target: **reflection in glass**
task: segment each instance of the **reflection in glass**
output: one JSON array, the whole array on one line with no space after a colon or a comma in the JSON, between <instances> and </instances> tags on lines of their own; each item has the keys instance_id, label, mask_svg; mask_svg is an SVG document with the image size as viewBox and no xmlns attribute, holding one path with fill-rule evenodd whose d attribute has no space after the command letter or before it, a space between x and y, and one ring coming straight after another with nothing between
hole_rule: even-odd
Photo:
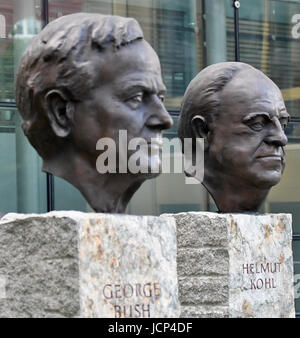
<instances>
[{"instance_id":1,"label":"reflection in glass","mask_svg":"<svg viewBox=\"0 0 300 338\"><path fill-rule=\"evenodd\" d=\"M57 0L50 0L49 3L50 22L60 16L78 12L85 12L120 15L130 17L137 19L143 30L145 38L152 46L160 57L162 69L163 78L168 90L165 103L168 108L174 110L179 110L182 96L186 88L190 81L204 65L203 48L202 2L203 1L185 0L187 1L177 0L168 1L162 0L156 0L152 1L144 0L108 0L104 1L86 0L67 0L63 1Z\"/></svg>"},{"instance_id":2,"label":"reflection in glass","mask_svg":"<svg viewBox=\"0 0 300 338\"><path fill-rule=\"evenodd\" d=\"M296 23L292 21L295 14L300 13L300 1L256 0L249 1L245 0L241 0L239 25L240 27L240 53L241 61L248 63L261 70L271 78L279 87L282 91L286 104L288 110L292 116L300 116L300 66L299 62L300 44L300 36L291 33ZM233 21L231 20L230 26L233 27Z\"/></svg>"},{"instance_id":3,"label":"reflection in glass","mask_svg":"<svg viewBox=\"0 0 300 338\"><path fill-rule=\"evenodd\" d=\"M1 1L0 6L0 14L5 17L5 37L0 39L0 102L14 102L14 77L19 58L27 45L34 35L36 35L41 29L42 24L41 17L41 0L36 0L16 1Z\"/></svg>"},{"instance_id":4,"label":"reflection in glass","mask_svg":"<svg viewBox=\"0 0 300 338\"><path fill-rule=\"evenodd\" d=\"M15 120L16 110L9 108L1 108L0 111L0 167L0 217L4 214L8 212L17 212L17 190L16 167L16 153L15 130Z\"/></svg>"},{"instance_id":5,"label":"reflection in glass","mask_svg":"<svg viewBox=\"0 0 300 338\"><path fill-rule=\"evenodd\" d=\"M0 177L0 213L13 212L41 212L45 211L45 201L46 197L45 182L45 175L40 172L41 164L38 156L25 137L21 128L19 115L15 109L5 108L1 108L0 119L1 154L0 159L1 164ZM41 15L41 1L37 0L30 0L26 1L9 1L1 2L0 7L0 13L6 17L6 38L0 40L0 100L2 103L14 101L14 80L20 58L27 45L36 34L40 31L42 26Z\"/></svg>"}]
</instances>

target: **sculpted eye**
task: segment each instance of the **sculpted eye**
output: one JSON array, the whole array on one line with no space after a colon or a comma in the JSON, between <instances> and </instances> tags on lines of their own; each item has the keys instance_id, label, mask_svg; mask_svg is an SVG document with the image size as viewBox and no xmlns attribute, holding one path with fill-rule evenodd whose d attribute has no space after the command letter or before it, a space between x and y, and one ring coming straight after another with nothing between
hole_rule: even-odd
<instances>
[{"instance_id":1,"label":"sculpted eye","mask_svg":"<svg viewBox=\"0 0 300 338\"><path fill-rule=\"evenodd\" d=\"M263 116L255 116L247 121L246 123L250 129L254 130L254 131L258 132L264 129L264 128L268 122L267 118L266 118Z\"/></svg>"},{"instance_id":2,"label":"sculpted eye","mask_svg":"<svg viewBox=\"0 0 300 338\"><path fill-rule=\"evenodd\" d=\"M143 94L141 93L138 94L133 96L126 101L132 109L137 109L139 107L143 100Z\"/></svg>"},{"instance_id":3,"label":"sculpted eye","mask_svg":"<svg viewBox=\"0 0 300 338\"><path fill-rule=\"evenodd\" d=\"M143 96L143 94L138 94L133 97L128 100L131 100L137 102L142 102Z\"/></svg>"},{"instance_id":4,"label":"sculpted eye","mask_svg":"<svg viewBox=\"0 0 300 338\"><path fill-rule=\"evenodd\" d=\"M262 122L255 122L257 123L253 123L249 125L250 128L256 131L259 131L263 129L264 125Z\"/></svg>"}]
</instances>

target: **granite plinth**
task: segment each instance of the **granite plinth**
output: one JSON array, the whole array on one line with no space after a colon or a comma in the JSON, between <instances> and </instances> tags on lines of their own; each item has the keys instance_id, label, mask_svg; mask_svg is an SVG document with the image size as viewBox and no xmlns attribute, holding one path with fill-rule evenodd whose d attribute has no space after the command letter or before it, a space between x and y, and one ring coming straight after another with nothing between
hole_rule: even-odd
<instances>
[{"instance_id":1,"label":"granite plinth","mask_svg":"<svg viewBox=\"0 0 300 338\"><path fill-rule=\"evenodd\" d=\"M17 214L7 214L0 221L0 277L4 285L0 305L0 317L107 317L114 318L133 317L178 317L180 313L178 294L176 264L176 231L174 219L162 217L117 215L74 212L50 212L52 213L27 215Z\"/></svg>"},{"instance_id":2,"label":"granite plinth","mask_svg":"<svg viewBox=\"0 0 300 338\"><path fill-rule=\"evenodd\" d=\"M293 277L292 236L292 219L290 214L265 214L261 215L245 214L222 214L206 212L188 212L168 215L176 220L178 241L178 253L177 258L179 286L179 295L182 317L251 317L255 318L278 317L295 317Z\"/></svg>"}]
</instances>

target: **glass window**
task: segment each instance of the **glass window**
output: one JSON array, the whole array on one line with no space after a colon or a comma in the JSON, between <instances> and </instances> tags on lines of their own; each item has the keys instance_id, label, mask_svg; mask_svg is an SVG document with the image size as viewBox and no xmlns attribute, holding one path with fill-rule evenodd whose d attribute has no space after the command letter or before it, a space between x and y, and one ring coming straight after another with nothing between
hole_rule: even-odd
<instances>
[{"instance_id":1,"label":"glass window","mask_svg":"<svg viewBox=\"0 0 300 338\"><path fill-rule=\"evenodd\" d=\"M54 177L54 192L55 206L55 210L73 210L87 212L94 212L88 204L84 198L79 191L79 190L66 181L58 177Z\"/></svg>"},{"instance_id":2,"label":"glass window","mask_svg":"<svg viewBox=\"0 0 300 338\"><path fill-rule=\"evenodd\" d=\"M142 27L145 35L145 39L151 44L156 51L160 59L162 70L163 78L168 91L165 103L168 108L174 110L179 110L181 99L189 82L196 74L198 68L203 66L202 62L202 51L196 48L196 41L199 37L195 35L195 26L196 14L193 0L182 1L180 0L166 1L155 1L151 2L147 1L127 0L127 16L136 18Z\"/></svg>"},{"instance_id":3,"label":"glass window","mask_svg":"<svg viewBox=\"0 0 300 338\"><path fill-rule=\"evenodd\" d=\"M16 108L2 107L0 110L0 146L1 150L0 163L0 214L4 214L10 212L19 212L23 213L42 212L46 212L46 178L44 173L41 173L41 160L34 150L28 142L24 135L20 125L20 118Z\"/></svg>"},{"instance_id":4,"label":"glass window","mask_svg":"<svg viewBox=\"0 0 300 338\"><path fill-rule=\"evenodd\" d=\"M30 0L25 2L23 1L17 1L3 0L0 5L0 15L4 16L5 28L5 37L0 39L0 102L14 102L14 77L17 65L20 57L25 48L34 35L40 31L42 26L42 21L41 0Z\"/></svg>"},{"instance_id":5,"label":"glass window","mask_svg":"<svg viewBox=\"0 0 300 338\"><path fill-rule=\"evenodd\" d=\"M49 0L50 21L60 16L82 11L95 13L120 15L135 18L140 24L143 30L145 38L153 47L156 51L160 59L162 70L163 78L168 90L165 104L170 109L178 111L180 106L182 96L186 88L190 81L204 65L203 61L203 41L202 8L201 1L187 0L186 1L176 0L169 1L163 0L147 1L149 0L108 0L104 1L76 0L67 0L63 1L57 0Z\"/></svg>"},{"instance_id":6,"label":"glass window","mask_svg":"<svg viewBox=\"0 0 300 338\"><path fill-rule=\"evenodd\" d=\"M0 166L0 213L15 212L42 212L46 211L46 178L45 174L41 173L41 160L34 149L30 145L21 128L21 120L17 111L14 107L14 80L20 57L31 39L41 30L42 24L42 18L41 1L33 0L27 1L1 1L0 8L0 15L5 16L5 37L0 39L0 101L1 105L0 112L0 135L1 141L0 145L1 149Z\"/></svg>"},{"instance_id":7,"label":"glass window","mask_svg":"<svg viewBox=\"0 0 300 338\"><path fill-rule=\"evenodd\" d=\"M1 153L0 162L0 190L1 194L0 196L1 200L0 207L0 217L4 214L8 212L15 212L18 210L17 205L17 184L16 161L16 149L15 126L15 116L16 112L15 109L7 108L0 108L0 155Z\"/></svg>"},{"instance_id":8,"label":"glass window","mask_svg":"<svg viewBox=\"0 0 300 338\"><path fill-rule=\"evenodd\" d=\"M300 116L300 66L298 61L300 50L300 31L299 27L300 17L300 1L254 0L250 2L246 0L241 0L239 14L240 18L239 22L240 30L240 55L241 61L248 63L261 70L271 78L279 87L282 91L286 104L288 110L291 116Z\"/></svg>"}]
</instances>

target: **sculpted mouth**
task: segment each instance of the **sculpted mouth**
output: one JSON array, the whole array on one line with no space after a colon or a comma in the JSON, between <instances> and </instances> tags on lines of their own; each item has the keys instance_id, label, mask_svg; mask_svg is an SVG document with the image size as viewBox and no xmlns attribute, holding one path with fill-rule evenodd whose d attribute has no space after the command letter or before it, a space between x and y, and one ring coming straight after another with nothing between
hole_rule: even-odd
<instances>
[{"instance_id":1,"label":"sculpted mouth","mask_svg":"<svg viewBox=\"0 0 300 338\"><path fill-rule=\"evenodd\" d=\"M285 154L281 151L273 151L275 152L270 152L262 153L262 154L257 156L257 158L270 158L279 159L283 159L284 155Z\"/></svg>"},{"instance_id":2,"label":"sculpted mouth","mask_svg":"<svg viewBox=\"0 0 300 338\"><path fill-rule=\"evenodd\" d=\"M256 158L271 158L278 159L282 159L282 156L280 155L262 155L264 156L259 156Z\"/></svg>"},{"instance_id":3,"label":"sculpted mouth","mask_svg":"<svg viewBox=\"0 0 300 338\"><path fill-rule=\"evenodd\" d=\"M255 158L264 162L279 162L283 165L285 161L284 157L283 155L273 154L268 154L264 155L258 156Z\"/></svg>"}]
</instances>

